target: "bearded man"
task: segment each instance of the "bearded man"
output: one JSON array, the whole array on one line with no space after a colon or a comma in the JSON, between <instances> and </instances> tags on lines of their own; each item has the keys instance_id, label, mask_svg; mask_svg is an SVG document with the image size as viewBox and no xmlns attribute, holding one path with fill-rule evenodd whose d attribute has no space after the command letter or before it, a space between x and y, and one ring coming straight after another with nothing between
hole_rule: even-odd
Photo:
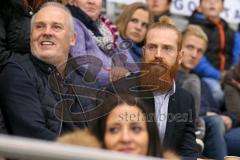
<instances>
[{"instance_id":1,"label":"bearded man","mask_svg":"<svg viewBox=\"0 0 240 160\"><path fill-rule=\"evenodd\" d=\"M113 92L127 95L129 94L133 94L137 95L136 101L139 98L143 99L149 107L153 108L153 112L155 113L155 119L158 125L159 135L164 148L164 150L170 150L184 157L184 159L194 159L198 156L196 144L196 139L194 126L195 114L194 101L192 95L176 85L174 80L178 67L181 62L183 51L181 51L181 34L171 22L171 21L167 16L161 18L160 22L153 24L149 29L146 36L146 40L143 49L143 61L141 71L141 73L128 76L119 80L112 85Z\"/></svg>"}]
</instances>

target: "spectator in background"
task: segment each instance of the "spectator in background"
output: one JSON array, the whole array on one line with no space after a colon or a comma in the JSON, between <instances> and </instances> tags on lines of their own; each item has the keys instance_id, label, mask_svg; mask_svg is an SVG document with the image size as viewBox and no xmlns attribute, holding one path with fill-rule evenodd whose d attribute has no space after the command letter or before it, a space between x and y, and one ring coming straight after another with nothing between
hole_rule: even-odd
<instances>
[{"instance_id":1,"label":"spectator in background","mask_svg":"<svg viewBox=\"0 0 240 160\"><path fill-rule=\"evenodd\" d=\"M226 76L224 83L225 101L226 109L230 112L234 114L238 121L238 127L240 124L240 61L239 63L231 68L231 70L229 70ZM240 130L239 128L235 128L230 133L225 136L227 143L229 151L229 155L235 155L240 156L240 140L236 141L236 134L240 134Z\"/></svg>"},{"instance_id":2,"label":"spectator in background","mask_svg":"<svg viewBox=\"0 0 240 160\"><path fill-rule=\"evenodd\" d=\"M103 143L103 147L107 149L112 150L133 154L146 155L159 157L162 156L162 150L158 133L157 125L155 121L154 114L154 110L141 100L137 100L136 97L129 95L125 96L117 95L113 98L109 98L108 95L103 94L99 94L98 98L104 100L100 107L102 108L102 113L106 115L97 119L93 124L92 129L93 133L95 133L99 140Z\"/></svg>"},{"instance_id":3,"label":"spectator in background","mask_svg":"<svg viewBox=\"0 0 240 160\"><path fill-rule=\"evenodd\" d=\"M109 20L104 18L101 14L102 4L102 0L66 0L67 7L69 8L72 14L75 19L75 29L77 33L77 39L76 43L72 48L70 55L73 57L83 56L86 57L86 61L83 63L87 64L88 69L95 77L93 81L96 79L99 85L103 88L109 84L110 80L114 80L115 73L124 75L130 71L134 71L138 70L137 65L133 64L129 66L129 63L134 63L132 58L128 51L129 48L126 48L123 42L118 34L116 26L112 24Z\"/></svg>"},{"instance_id":4,"label":"spectator in background","mask_svg":"<svg viewBox=\"0 0 240 160\"><path fill-rule=\"evenodd\" d=\"M188 19L187 21L186 17L181 16L170 13L170 8L172 1L173 0L146 0L148 6L150 10L153 14L154 22L158 22L161 16L170 16L174 21L178 29L181 31L186 28L186 27L188 23Z\"/></svg>"},{"instance_id":5,"label":"spectator in background","mask_svg":"<svg viewBox=\"0 0 240 160\"><path fill-rule=\"evenodd\" d=\"M200 111L199 115L202 116L205 121L206 125L206 133L204 139L205 149L204 147L203 155L207 157L219 159L219 160L224 159L224 156L228 155L228 151L232 153L230 147L227 151L227 146L225 141L224 136L228 136L231 135L231 138L235 140L238 143L231 143L233 149L238 149L239 144L240 140L237 135L240 134L240 130L235 131L233 128L237 127L236 117L232 113L228 112L222 112L220 106L217 105L212 96L209 88L205 81L201 80L200 86L201 85L200 91L201 93L200 99L201 97ZM197 26L189 26L183 33L182 47L182 51L184 52L181 65L181 69L182 73L178 78L183 78L183 75L190 74L191 70L198 64L203 54L207 47L207 37L205 33ZM227 138L227 142L229 142Z\"/></svg>"},{"instance_id":6,"label":"spectator in background","mask_svg":"<svg viewBox=\"0 0 240 160\"><path fill-rule=\"evenodd\" d=\"M238 124L240 124L240 61L239 63L231 68L231 70L229 70L226 76L224 83L225 101L226 109L234 114L238 120Z\"/></svg>"},{"instance_id":7,"label":"spectator in background","mask_svg":"<svg viewBox=\"0 0 240 160\"><path fill-rule=\"evenodd\" d=\"M132 45L130 49L130 53L132 56L135 62L140 63L141 63L142 59L142 50L143 42L145 38L148 27L152 22L152 17L150 12L145 4L136 2L126 7L117 19L116 24L122 38L128 40L132 41Z\"/></svg>"},{"instance_id":8,"label":"spectator in background","mask_svg":"<svg viewBox=\"0 0 240 160\"><path fill-rule=\"evenodd\" d=\"M148 5L148 6L152 12L154 17L154 22L158 22L160 17L164 15L166 16L170 16L170 7L172 0L146 0Z\"/></svg>"},{"instance_id":9,"label":"spectator in background","mask_svg":"<svg viewBox=\"0 0 240 160\"><path fill-rule=\"evenodd\" d=\"M30 35L30 23L32 15L37 11L44 2L49 1L47 0L4 0L0 2L0 64L4 63L5 62L11 57L15 54L25 54L30 53L30 47L29 43Z\"/></svg>"},{"instance_id":10,"label":"spectator in background","mask_svg":"<svg viewBox=\"0 0 240 160\"><path fill-rule=\"evenodd\" d=\"M225 81L224 79L224 83L225 101L226 109L234 114L238 120L239 125L240 123L240 97L239 99L240 94L239 90L240 88L239 84L240 78L240 60L238 56L238 64L235 65L231 67L231 69L227 72L226 77ZM236 34L236 39L235 37L236 42L240 42L240 23L238 26L238 31ZM237 50L240 52L240 45L236 45Z\"/></svg>"},{"instance_id":11,"label":"spectator in background","mask_svg":"<svg viewBox=\"0 0 240 160\"><path fill-rule=\"evenodd\" d=\"M189 25L183 32L182 47L183 55L182 62L180 66L180 70L177 75L177 82L189 91L194 95L198 95L196 102L200 101L200 107L197 114L203 118L205 122L206 126L205 136L200 138L203 139L205 146L203 151L203 155L210 158L215 158L220 160L224 158L227 154L227 149L226 144L224 139L224 135L225 131L223 122L219 116L207 116L206 109L210 109L216 103L210 103L213 101L212 96L208 94L208 88L204 81L203 81L197 76L191 73L191 71L198 63L206 49L208 41L207 36L199 26Z\"/></svg>"},{"instance_id":12,"label":"spectator in background","mask_svg":"<svg viewBox=\"0 0 240 160\"><path fill-rule=\"evenodd\" d=\"M239 53L237 59L238 63L233 66L227 73L226 78L224 82L224 91L226 95L225 96L225 102L227 110L233 113L234 113L238 120L238 121L240 125L240 97L239 99L240 94L239 90L240 72L240 44L239 44L235 46L235 51L236 49ZM237 31L235 40L236 42L240 42L240 22L238 25L238 31Z\"/></svg>"},{"instance_id":13,"label":"spectator in background","mask_svg":"<svg viewBox=\"0 0 240 160\"><path fill-rule=\"evenodd\" d=\"M197 144L198 142L200 152L202 152L204 148L203 139L204 139L205 131L205 123L203 118L199 116L201 103L201 83L199 77L196 75L191 73L192 67L196 65L198 62L196 58L198 56L202 56L202 55L206 48L207 44L207 37L200 27L192 25L186 28L183 32L182 47L183 52L184 52L181 64L180 65L179 69L176 76L176 81L178 85L185 89L193 95L195 103L196 115L196 131L195 131L197 138ZM195 43L195 38L199 41L196 41L198 43ZM198 48L196 47L198 44Z\"/></svg>"},{"instance_id":14,"label":"spectator in background","mask_svg":"<svg viewBox=\"0 0 240 160\"><path fill-rule=\"evenodd\" d=\"M170 16L170 7L172 0L146 0L147 4L149 8L153 14L154 18L154 22L158 22L160 17L164 15L166 16Z\"/></svg>"},{"instance_id":15,"label":"spectator in background","mask_svg":"<svg viewBox=\"0 0 240 160\"><path fill-rule=\"evenodd\" d=\"M0 79L0 98L3 114L9 134L48 140L53 140L61 134L72 130L79 127L85 127L86 125L83 120L85 111L90 107L93 101L76 96L76 88L73 84L80 86L83 86L82 91L87 92L86 86L91 87L82 80L84 72L83 70L81 76L75 72L73 64L67 63L70 47L74 45L76 38L74 30L74 23L71 14L65 6L59 3L53 2L47 2L33 17L31 23L31 28L30 43L32 54L27 54L11 60L1 66ZM78 122L84 122L82 123L73 123L77 120L72 117L77 114Z\"/></svg>"},{"instance_id":16,"label":"spectator in background","mask_svg":"<svg viewBox=\"0 0 240 160\"><path fill-rule=\"evenodd\" d=\"M220 14L223 10L224 0L200 0L199 11L195 9L195 11L190 18L190 23L195 24L200 26L208 36L208 47L205 54L202 58L200 62L193 71L203 78L209 85L213 94L213 96L217 103L223 105L223 92L220 85L220 81L224 78L226 72L225 71L229 69L235 62L236 64L239 54L239 47L240 43L236 39L236 35L234 32L222 18L220 18Z\"/></svg>"}]
</instances>

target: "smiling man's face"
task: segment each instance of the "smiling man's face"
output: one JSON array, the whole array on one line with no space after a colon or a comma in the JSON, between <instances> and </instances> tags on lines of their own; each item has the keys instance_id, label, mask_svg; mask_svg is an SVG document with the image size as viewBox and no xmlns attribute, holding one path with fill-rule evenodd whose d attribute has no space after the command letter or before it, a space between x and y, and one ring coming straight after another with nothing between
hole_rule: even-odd
<instances>
[{"instance_id":1,"label":"smiling man's face","mask_svg":"<svg viewBox=\"0 0 240 160\"><path fill-rule=\"evenodd\" d=\"M70 26L68 18L70 18L67 12L60 8L52 6L49 6L42 9L37 13L34 21L32 25L31 38L31 46L32 54L39 59L45 62L53 65L57 65L62 63L66 61L67 59L69 50L72 45L74 45L75 41L75 37L74 33L71 33Z\"/></svg>"}]
</instances>

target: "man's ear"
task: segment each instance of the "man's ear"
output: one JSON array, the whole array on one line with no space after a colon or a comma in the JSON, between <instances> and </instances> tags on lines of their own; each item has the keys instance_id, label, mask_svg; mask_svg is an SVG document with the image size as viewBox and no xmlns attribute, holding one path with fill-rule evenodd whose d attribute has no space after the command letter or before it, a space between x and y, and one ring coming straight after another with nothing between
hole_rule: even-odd
<instances>
[{"instance_id":1,"label":"man's ear","mask_svg":"<svg viewBox=\"0 0 240 160\"><path fill-rule=\"evenodd\" d=\"M178 59L178 64L181 64L183 56L184 56L184 52L185 51L181 50L178 55L177 61Z\"/></svg>"},{"instance_id":2,"label":"man's ear","mask_svg":"<svg viewBox=\"0 0 240 160\"><path fill-rule=\"evenodd\" d=\"M224 10L224 2L222 2L222 5L221 12L225 11Z\"/></svg>"},{"instance_id":3,"label":"man's ear","mask_svg":"<svg viewBox=\"0 0 240 160\"><path fill-rule=\"evenodd\" d=\"M143 46L142 49L142 62L144 62L145 52L145 46Z\"/></svg>"},{"instance_id":4,"label":"man's ear","mask_svg":"<svg viewBox=\"0 0 240 160\"><path fill-rule=\"evenodd\" d=\"M146 54L145 53L145 46L143 46L142 49L142 55Z\"/></svg>"},{"instance_id":5,"label":"man's ear","mask_svg":"<svg viewBox=\"0 0 240 160\"><path fill-rule=\"evenodd\" d=\"M74 46L76 42L77 36L75 31L71 36L70 43L71 46Z\"/></svg>"},{"instance_id":6,"label":"man's ear","mask_svg":"<svg viewBox=\"0 0 240 160\"><path fill-rule=\"evenodd\" d=\"M200 5L196 8L197 11L201 13L202 11L202 9Z\"/></svg>"}]
</instances>

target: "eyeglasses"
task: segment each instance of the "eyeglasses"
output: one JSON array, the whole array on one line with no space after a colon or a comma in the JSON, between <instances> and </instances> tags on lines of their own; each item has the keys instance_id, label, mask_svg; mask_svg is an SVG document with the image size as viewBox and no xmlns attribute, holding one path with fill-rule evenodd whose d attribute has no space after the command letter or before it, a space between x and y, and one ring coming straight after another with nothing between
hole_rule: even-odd
<instances>
[{"instance_id":1,"label":"eyeglasses","mask_svg":"<svg viewBox=\"0 0 240 160\"><path fill-rule=\"evenodd\" d=\"M176 47L169 45L163 45L159 46L155 44L147 44L144 48L146 51L147 52L151 54L157 54L159 47L160 47L161 54L162 53L171 55L170 54L178 53L177 52L177 51Z\"/></svg>"}]
</instances>

